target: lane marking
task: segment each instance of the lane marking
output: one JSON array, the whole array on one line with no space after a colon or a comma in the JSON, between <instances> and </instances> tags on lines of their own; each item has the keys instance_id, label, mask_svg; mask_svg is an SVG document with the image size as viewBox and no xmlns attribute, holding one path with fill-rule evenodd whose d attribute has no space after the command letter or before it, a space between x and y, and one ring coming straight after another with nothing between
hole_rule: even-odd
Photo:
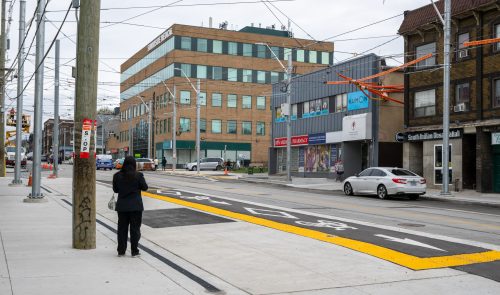
<instances>
[{"instance_id":1,"label":"lane marking","mask_svg":"<svg viewBox=\"0 0 500 295\"><path fill-rule=\"evenodd\" d=\"M238 213L206 205L155 194L143 191L142 195L152 198L203 211L235 219L294 234L337 245L385 260L408 268L414 270L422 270L466 265L478 263L490 262L500 260L500 251L494 250L476 253L425 258L421 258L369 243L331 235L317 231L277 222L244 214Z\"/></svg>"},{"instance_id":2,"label":"lane marking","mask_svg":"<svg viewBox=\"0 0 500 295\"><path fill-rule=\"evenodd\" d=\"M420 242L407 238L401 238L393 237L385 235L379 234L374 235L385 239L391 241L396 242L403 243L416 246L423 247L436 250L439 251L447 252L447 251L430 245Z\"/></svg>"}]
</instances>

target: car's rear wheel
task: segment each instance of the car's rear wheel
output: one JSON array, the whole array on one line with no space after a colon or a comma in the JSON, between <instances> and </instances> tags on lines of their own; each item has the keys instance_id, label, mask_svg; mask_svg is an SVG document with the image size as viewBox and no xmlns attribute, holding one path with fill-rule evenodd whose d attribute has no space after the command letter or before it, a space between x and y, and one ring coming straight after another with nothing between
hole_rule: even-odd
<instances>
[{"instance_id":1,"label":"car's rear wheel","mask_svg":"<svg viewBox=\"0 0 500 295\"><path fill-rule=\"evenodd\" d=\"M353 190L351 184L348 182L347 181L344 185L344 193L349 196L352 196L353 194Z\"/></svg>"},{"instance_id":2,"label":"car's rear wheel","mask_svg":"<svg viewBox=\"0 0 500 295\"><path fill-rule=\"evenodd\" d=\"M379 185L377 188L377 194L378 198L383 199L387 199L388 197L388 193L386 187L383 185Z\"/></svg>"},{"instance_id":3,"label":"car's rear wheel","mask_svg":"<svg viewBox=\"0 0 500 295\"><path fill-rule=\"evenodd\" d=\"M220 165L219 164L216 168L217 172L218 171L222 170L222 166Z\"/></svg>"},{"instance_id":4,"label":"car's rear wheel","mask_svg":"<svg viewBox=\"0 0 500 295\"><path fill-rule=\"evenodd\" d=\"M408 196L410 200L417 200L420 196L421 195L415 194L411 194Z\"/></svg>"},{"instance_id":5,"label":"car's rear wheel","mask_svg":"<svg viewBox=\"0 0 500 295\"><path fill-rule=\"evenodd\" d=\"M193 166L191 169L191 171L193 171L197 170L197 166Z\"/></svg>"}]
</instances>

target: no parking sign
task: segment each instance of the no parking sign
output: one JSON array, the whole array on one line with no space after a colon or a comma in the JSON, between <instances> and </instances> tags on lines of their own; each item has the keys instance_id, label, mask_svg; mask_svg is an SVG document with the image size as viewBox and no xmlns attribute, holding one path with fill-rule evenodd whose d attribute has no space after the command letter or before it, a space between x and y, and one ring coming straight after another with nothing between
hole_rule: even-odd
<instances>
[{"instance_id":1,"label":"no parking sign","mask_svg":"<svg viewBox=\"0 0 500 295\"><path fill-rule=\"evenodd\" d=\"M92 126L92 120L87 118L83 120L82 131L82 135L80 153L80 158L89 158L89 153L91 136Z\"/></svg>"}]
</instances>

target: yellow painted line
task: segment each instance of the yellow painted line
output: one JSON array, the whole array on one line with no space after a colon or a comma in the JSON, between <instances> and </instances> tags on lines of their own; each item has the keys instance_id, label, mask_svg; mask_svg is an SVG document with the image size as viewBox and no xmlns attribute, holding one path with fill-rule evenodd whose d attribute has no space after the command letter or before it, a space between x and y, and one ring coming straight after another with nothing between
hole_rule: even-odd
<instances>
[{"instance_id":1,"label":"yellow painted line","mask_svg":"<svg viewBox=\"0 0 500 295\"><path fill-rule=\"evenodd\" d=\"M333 244L373 256L415 270L420 270L458 266L480 263L490 262L500 260L500 251L494 251L494 250L476 253L445 256L441 256L426 258L417 257L380 246L369 243L331 235L322 232L282 223L248 215L234 212L215 207L170 197L155 194L143 191L142 195L152 198L207 212L251 223L294 234Z\"/></svg>"}]
</instances>

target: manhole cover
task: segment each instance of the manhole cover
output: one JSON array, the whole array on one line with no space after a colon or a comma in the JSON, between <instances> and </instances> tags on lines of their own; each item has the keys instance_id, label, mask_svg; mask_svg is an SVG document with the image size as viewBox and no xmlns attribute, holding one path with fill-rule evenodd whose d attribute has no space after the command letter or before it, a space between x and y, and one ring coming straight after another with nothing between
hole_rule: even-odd
<instances>
[{"instance_id":1,"label":"manhole cover","mask_svg":"<svg viewBox=\"0 0 500 295\"><path fill-rule=\"evenodd\" d=\"M175 209L170 209L148 210L143 212L143 223L148 226L154 228L161 228L193 225L210 224L230 222L234 222L233 220L185 208L173 208Z\"/></svg>"},{"instance_id":2,"label":"manhole cover","mask_svg":"<svg viewBox=\"0 0 500 295\"><path fill-rule=\"evenodd\" d=\"M424 227L426 226L422 224L410 223L402 223L398 224L399 226L410 227Z\"/></svg>"}]
</instances>

